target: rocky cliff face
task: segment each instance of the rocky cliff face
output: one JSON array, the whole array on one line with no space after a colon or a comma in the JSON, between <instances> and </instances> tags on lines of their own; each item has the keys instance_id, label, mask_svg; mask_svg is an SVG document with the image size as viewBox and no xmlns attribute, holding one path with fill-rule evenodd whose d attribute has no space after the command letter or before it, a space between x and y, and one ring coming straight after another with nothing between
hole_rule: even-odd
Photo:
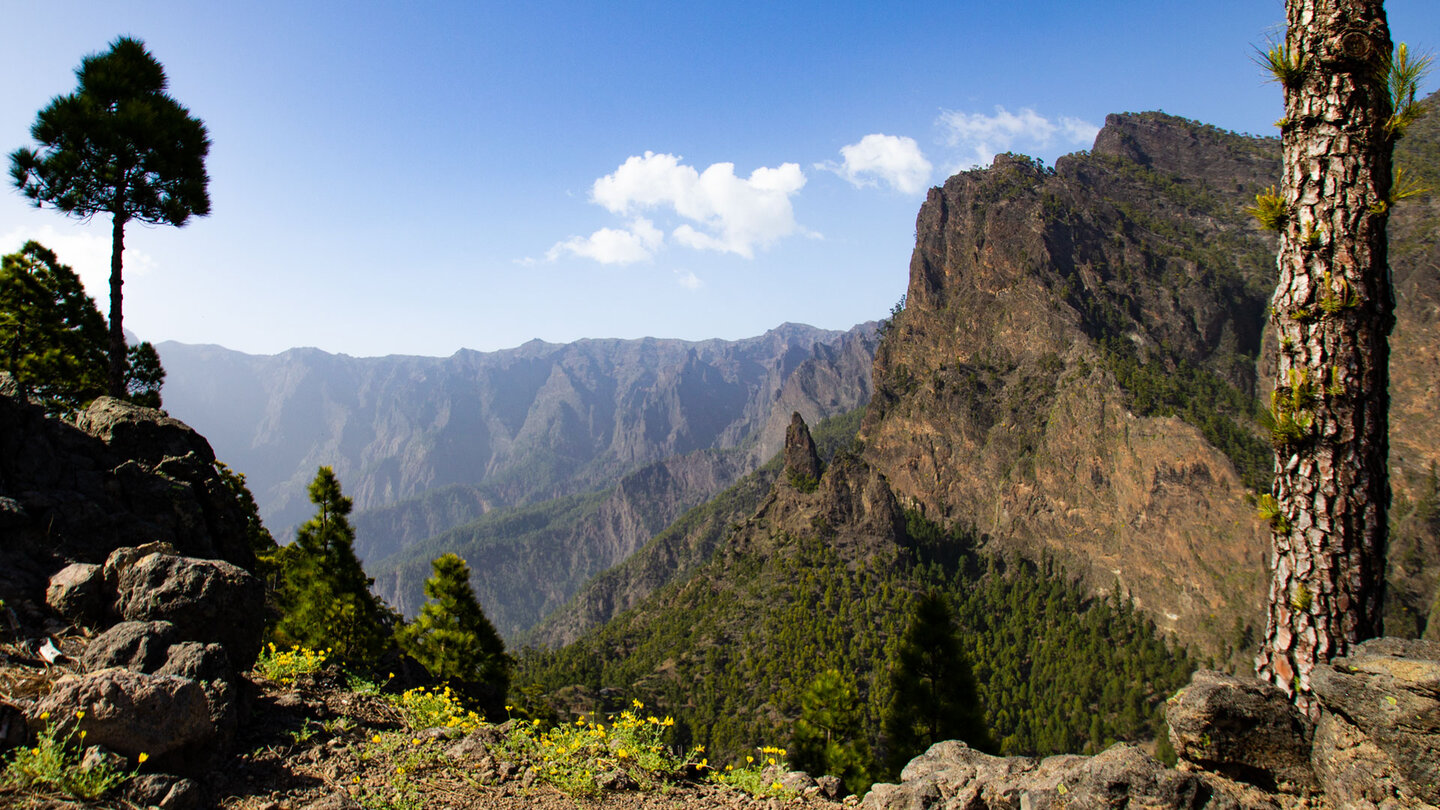
<instances>
[{"instance_id":1,"label":"rocky cliff face","mask_svg":"<svg viewBox=\"0 0 1440 810\"><path fill-rule=\"evenodd\" d=\"M1010 549L1032 558L1055 555L1101 590L1119 583L1164 626L1219 652L1236 621L1252 623L1262 599L1264 538L1235 465L1194 426L1178 418L1137 415L1115 371L1152 362L1163 375L1181 366L1198 368L1216 385L1254 391L1270 244L1244 221L1241 209L1278 171L1278 150L1269 142L1246 139L1163 115L1111 116L1092 153L1064 157L1052 172L1023 158L1000 157L990 170L961 173L930 193L919 215L907 304L876 355L877 397L862 430L868 460L888 478L901 503L942 521L973 525L995 549Z\"/></svg>"},{"instance_id":2,"label":"rocky cliff face","mask_svg":"<svg viewBox=\"0 0 1440 810\"><path fill-rule=\"evenodd\" d=\"M70 562L102 563L115 548L162 541L191 556L224 559L247 568L255 562L245 530L246 517L215 466L215 457L207 441L184 424L154 411L102 396L72 424L45 417L40 409L18 399L7 375L0 375L0 598L9 606L41 616L48 577Z\"/></svg>"},{"instance_id":3,"label":"rocky cliff face","mask_svg":"<svg viewBox=\"0 0 1440 810\"><path fill-rule=\"evenodd\" d=\"M942 521L977 528L993 549L1056 557L1098 591L1120 585L1169 630L1217 655L1236 654L1263 601L1267 536L1246 499L1249 488L1267 486L1270 453L1255 425L1254 403L1266 390L1264 310L1273 286L1273 244L1242 212L1256 192L1274 183L1280 169L1276 141L1242 137L1159 113L1111 116L1091 152L1066 156L1051 171L1024 158L1001 156L990 169L959 174L931 191L919 215L907 302L876 354L876 395L862 430L867 460L886 476L901 503ZM1395 262L1402 298L1394 375L1396 469L1424 468L1440 451L1418 414L1433 411L1435 343L1432 281L1421 281L1423 258L1400 255ZM1411 223L1398 217L1393 242L1409 245Z\"/></svg>"},{"instance_id":4,"label":"rocky cliff face","mask_svg":"<svg viewBox=\"0 0 1440 810\"><path fill-rule=\"evenodd\" d=\"M167 409L201 429L247 478L268 525L280 536L310 514L304 488L320 464L332 465L361 512L425 497L436 507L410 503L410 516L380 518L376 527L396 530L395 536L366 538L373 559L472 519L495 507L523 504L611 485L624 474L673 455L746 445L755 466L779 448L791 410L816 418L855 407L868 399L873 325L841 333L787 324L756 338L738 341L587 340L561 346L534 341L513 350L489 353L462 351L448 358L353 358L304 348L269 357L243 355L216 347L164 343L159 347L170 374L165 393Z\"/></svg>"}]
</instances>

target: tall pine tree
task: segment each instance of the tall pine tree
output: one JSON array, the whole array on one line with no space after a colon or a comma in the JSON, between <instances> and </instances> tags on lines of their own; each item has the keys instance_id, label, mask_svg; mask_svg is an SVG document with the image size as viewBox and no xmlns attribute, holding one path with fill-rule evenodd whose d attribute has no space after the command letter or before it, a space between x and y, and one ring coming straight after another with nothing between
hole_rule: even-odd
<instances>
[{"instance_id":1,"label":"tall pine tree","mask_svg":"<svg viewBox=\"0 0 1440 810\"><path fill-rule=\"evenodd\" d=\"M415 622L404 627L397 635L403 649L423 665L431 674L490 708L502 703L508 689L511 663L500 637L478 603L469 581L470 571L465 561L452 552L432 561L433 574L423 586L427 600Z\"/></svg>"},{"instance_id":2,"label":"tall pine tree","mask_svg":"<svg viewBox=\"0 0 1440 810\"><path fill-rule=\"evenodd\" d=\"M939 740L960 739L976 749L991 751L993 747L984 719L970 666L961 648L946 600L941 594L932 592L919 599L891 670L892 702L884 720L887 748L886 762L892 774L897 774L910 759Z\"/></svg>"},{"instance_id":3,"label":"tall pine tree","mask_svg":"<svg viewBox=\"0 0 1440 810\"><path fill-rule=\"evenodd\" d=\"M829 669L816 676L801 697L802 716L796 723L790 757L797 768L813 774L827 774L840 777L849 791L856 795L863 795L872 782L867 768L870 755L862 724L862 704L854 684L835 669Z\"/></svg>"},{"instance_id":4,"label":"tall pine tree","mask_svg":"<svg viewBox=\"0 0 1440 810\"><path fill-rule=\"evenodd\" d=\"M354 531L347 520L353 502L341 492L340 484L331 467L322 466L308 489L309 499L317 506L317 514L299 528L295 542L285 558L286 569L280 597L282 616L274 632L278 642L331 650L335 659L361 666L375 662L387 649L395 621L394 613L369 591L374 579L367 577L353 549Z\"/></svg>"}]
</instances>

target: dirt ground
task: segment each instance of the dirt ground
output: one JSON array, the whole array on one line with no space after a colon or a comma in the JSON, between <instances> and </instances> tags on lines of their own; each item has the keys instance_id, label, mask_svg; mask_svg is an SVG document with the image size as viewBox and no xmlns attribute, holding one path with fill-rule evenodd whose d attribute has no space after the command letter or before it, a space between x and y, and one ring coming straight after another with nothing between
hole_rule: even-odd
<instances>
[{"instance_id":1,"label":"dirt ground","mask_svg":"<svg viewBox=\"0 0 1440 810\"><path fill-rule=\"evenodd\" d=\"M253 677L248 720L241 728L229 753L207 774L187 781L145 773L96 802L83 802L61 795L0 786L0 808L142 808L150 806L236 810L309 810L454 808L656 810L669 807L696 810L838 810L858 803L853 797L841 802L829 800L814 786L779 797L757 796L698 777L682 776L658 789L641 790L619 772L610 787L592 796L570 796L539 779L529 763L504 761L503 755L465 744L461 731L410 729L392 702L380 695L349 692L336 671L300 677L291 685ZM17 704L48 691L48 684L74 669L63 664L44 666L21 648L0 646L0 697ZM83 639L61 640L61 650L82 646Z\"/></svg>"}]
</instances>

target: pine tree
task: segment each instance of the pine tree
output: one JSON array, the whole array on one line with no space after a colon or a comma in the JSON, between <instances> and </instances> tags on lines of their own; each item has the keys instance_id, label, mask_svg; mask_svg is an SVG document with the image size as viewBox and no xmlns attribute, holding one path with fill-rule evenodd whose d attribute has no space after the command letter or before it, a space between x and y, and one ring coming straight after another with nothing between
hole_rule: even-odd
<instances>
[{"instance_id":1,"label":"pine tree","mask_svg":"<svg viewBox=\"0 0 1440 810\"><path fill-rule=\"evenodd\" d=\"M872 783L867 767L870 756L862 725L862 707L853 684L836 669L829 669L817 675L804 692L801 699L802 714L795 727L790 755L795 767L814 775L828 774L840 777L850 793L862 796Z\"/></svg>"},{"instance_id":2,"label":"pine tree","mask_svg":"<svg viewBox=\"0 0 1440 810\"><path fill-rule=\"evenodd\" d=\"M501 639L479 604L469 581L470 571L465 560L450 552L432 561L433 574L423 586L427 599L416 620L398 632L398 639L403 649L423 665L434 676L446 681L457 690L488 703L503 699L509 687L510 661Z\"/></svg>"},{"instance_id":3,"label":"pine tree","mask_svg":"<svg viewBox=\"0 0 1440 810\"><path fill-rule=\"evenodd\" d=\"M126 395L125 371L129 357L122 326L124 228L130 220L181 227L192 217L209 214L208 179L204 164L210 145L204 124L165 92L167 82L163 67L138 39L119 37L105 53L88 55L76 72L78 86L74 94L58 97L38 113L30 134L41 145L38 151L23 147L11 154L11 173L15 186L38 206L48 203L68 215L83 219L107 213L112 221L107 393L119 398Z\"/></svg>"},{"instance_id":4,"label":"pine tree","mask_svg":"<svg viewBox=\"0 0 1440 810\"><path fill-rule=\"evenodd\" d=\"M1412 192L1392 171L1393 144L1422 110L1415 100L1415 84L1425 65L1392 46L1382 0L1286 0L1287 35L1266 54L1266 63L1284 89L1285 116L1282 120L1283 183L1280 191L1259 195L1252 210L1264 225L1279 231L1278 282L1271 308L1280 348L1270 418L1277 473L1272 494L1262 495L1261 510L1272 526L1271 584L1265 638L1255 664L1260 677L1284 689L1302 709L1317 717L1310 681L1311 670L1381 631L1388 503L1388 337L1394 322L1394 297L1388 268L1386 226L1390 206Z\"/></svg>"},{"instance_id":5,"label":"pine tree","mask_svg":"<svg viewBox=\"0 0 1440 810\"><path fill-rule=\"evenodd\" d=\"M897 774L909 760L937 741L958 739L977 749L989 751L993 748L984 720L970 666L960 646L945 598L937 593L929 593L918 600L891 671L892 701L884 723L887 742L887 762L892 774Z\"/></svg>"},{"instance_id":6,"label":"pine tree","mask_svg":"<svg viewBox=\"0 0 1440 810\"><path fill-rule=\"evenodd\" d=\"M60 263L55 253L31 240L17 253L6 255L0 262L0 364L14 379L22 394L41 404L50 414L77 410L105 391L105 323L72 268Z\"/></svg>"},{"instance_id":7,"label":"pine tree","mask_svg":"<svg viewBox=\"0 0 1440 810\"><path fill-rule=\"evenodd\" d=\"M0 368L11 374L23 395L55 415L76 411L107 391L107 335L104 319L72 268L59 262L57 255L37 242L29 240L18 253L6 255L0 262ZM124 374L127 400L149 407L160 407L165 372L153 344L146 342L130 347Z\"/></svg>"},{"instance_id":8,"label":"pine tree","mask_svg":"<svg viewBox=\"0 0 1440 810\"><path fill-rule=\"evenodd\" d=\"M285 559L284 585L280 596L282 616L274 632L279 642L329 650L339 660L360 666L375 662L386 650L395 620L393 612L369 591L374 580L366 576L353 550L354 532L347 519L353 502L341 492L340 484L331 467L322 466L308 489L309 499L318 507L317 515L299 528L295 542Z\"/></svg>"}]
</instances>

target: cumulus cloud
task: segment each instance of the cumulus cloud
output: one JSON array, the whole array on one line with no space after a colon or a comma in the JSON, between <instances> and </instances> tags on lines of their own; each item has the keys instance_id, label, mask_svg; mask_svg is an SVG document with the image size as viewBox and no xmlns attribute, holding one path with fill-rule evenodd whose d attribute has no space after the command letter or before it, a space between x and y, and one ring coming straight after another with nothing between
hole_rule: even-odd
<instances>
[{"instance_id":1,"label":"cumulus cloud","mask_svg":"<svg viewBox=\"0 0 1440 810\"><path fill-rule=\"evenodd\" d=\"M1065 116L1052 120L1026 107L1015 114L1000 106L996 106L994 115L972 114L955 111L943 111L938 122L946 132L948 145L969 152L973 157L961 157L961 167L989 165L995 154L1010 151L1045 150L1055 145L1088 146L1099 132L1099 127L1079 119Z\"/></svg>"},{"instance_id":2,"label":"cumulus cloud","mask_svg":"<svg viewBox=\"0 0 1440 810\"><path fill-rule=\"evenodd\" d=\"M873 186L882 182L905 194L915 194L925 190L928 185L933 166L924 156L916 141L912 138L875 133L864 136L859 142L840 148L843 162L839 164L830 161L815 164L815 168L836 173L857 187Z\"/></svg>"},{"instance_id":3,"label":"cumulus cloud","mask_svg":"<svg viewBox=\"0 0 1440 810\"><path fill-rule=\"evenodd\" d=\"M595 181L592 190L592 201L619 215L654 209L671 212L687 221L672 230L671 235L678 244L696 249L733 253L750 259L756 250L802 230L795 219L791 199L807 182L804 174L796 163L755 169L747 178L736 176L733 163L714 163L702 172L681 162L680 156L647 152L642 156L631 156L616 171Z\"/></svg>"},{"instance_id":4,"label":"cumulus cloud","mask_svg":"<svg viewBox=\"0 0 1440 810\"><path fill-rule=\"evenodd\" d=\"M109 280L112 243L107 222L105 236L77 231L62 231L50 225L37 228L16 227L0 236L0 253L7 254L20 250L27 240L35 240L55 252L60 262L73 268L87 291L104 313L108 307ZM152 256L126 247L123 258L125 278L132 278L145 275L154 270L156 263Z\"/></svg>"},{"instance_id":5,"label":"cumulus cloud","mask_svg":"<svg viewBox=\"0 0 1440 810\"><path fill-rule=\"evenodd\" d=\"M627 264L650 259L663 243L663 233L648 219L638 217L631 221L628 228L601 228L587 237L577 236L556 244L546 254L547 259L554 260L565 254L589 258L604 264Z\"/></svg>"},{"instance_id":6,"label":"cumulus cloud","mask_svg":"<svg viewBox=\"0 0 1440 810\"><path fill-rule=\"evenodd\" d=\"M677 270L674 271L677 277L677 283L681 286L689 290L694 291L699 289L705 284L694 272L687 270Z\"/></svg>"}]
</instances>

